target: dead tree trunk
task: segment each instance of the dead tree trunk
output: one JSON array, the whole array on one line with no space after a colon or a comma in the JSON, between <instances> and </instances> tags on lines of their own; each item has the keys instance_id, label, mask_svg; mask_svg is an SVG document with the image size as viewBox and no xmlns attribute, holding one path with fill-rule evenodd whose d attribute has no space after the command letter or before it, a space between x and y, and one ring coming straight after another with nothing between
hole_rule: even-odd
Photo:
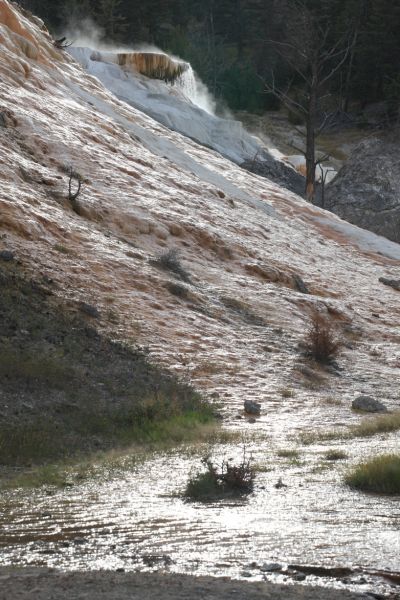
<instances>
[{"instance_id":1,"label":"dead tree trunk","mask_svg":"<svg viewBox=\"0 0 400 600\"><path fill-rule=\"evenodd\" d=\"M305 124L306 134L305 150L299 150L304 154L306 162L306 198L311 202L315 200L316 174L316 168L320 161L316 159L316 139L323 130L329 120L329 114L319 125L321 99L327 89L327 85L340 71L347 59L354 42L351 35L354 28L350 25L340 38L330 41L331 25L326 20L322 20L301 0L294 0L288 11L286 38L281 41L269 40L274 49L287 65L292 73L292 77L284 88L276 86L274 73L271 73L271 83L264 82L266 92L275 95L284 106L301 118ZM296 82L296 95L292 94Z\"/></svg>"},{"instance_id":2,"label":"dead tree trunk","mask_svg":"<svg viewBox=\"0 0 400 600\"><path fill-rule=\"evenodd\" d=\"M308 201L313 202L315 195L315 186L316 174L315 176L316 164L315 137L316 133L316 123L318 104L318 93L316 84L317 80L317 75L314 73L310 92L306 125L306 148L305 152L306 166L306 197Z\"/></svg>"}]
</instances>

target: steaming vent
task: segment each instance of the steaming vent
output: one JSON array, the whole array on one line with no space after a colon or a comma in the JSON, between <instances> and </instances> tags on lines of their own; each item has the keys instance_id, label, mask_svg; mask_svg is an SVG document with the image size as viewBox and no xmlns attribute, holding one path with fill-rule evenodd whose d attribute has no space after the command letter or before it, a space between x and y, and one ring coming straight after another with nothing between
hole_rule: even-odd
<instances>
[{"instance_id":1,"label":"steaming vent","mask_svg":"<svg viewBox=\"0 0 400 600\"><path fill-rule=\"evenodd\" d=\"M149 52L140 52L118 53L101 52L95 51L91 56L91 60L102 62L112 62L140 74L153 79L163 80L167 83L173 83L180 78L190 69L190 65L183 61L176 60L163 53Z\"/></svg>"}]
</instances>

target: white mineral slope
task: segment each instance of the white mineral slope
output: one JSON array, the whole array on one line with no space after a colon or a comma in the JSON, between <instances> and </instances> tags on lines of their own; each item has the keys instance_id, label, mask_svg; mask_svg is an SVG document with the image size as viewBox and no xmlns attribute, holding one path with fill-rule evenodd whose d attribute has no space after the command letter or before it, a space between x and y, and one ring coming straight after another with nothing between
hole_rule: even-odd
<instances>
[{"instance_id":1,"label":"white mineral slope","mask_svg":"<svg viewBox=\"0 0 400 600\"><path fill-rule=\"evenodd\" d=\"M334 395L350 401L354 394L362 391L378 396L394 409L399 404L397 386L400 364L399 293L377 281L382 276L400 278L400 247L351 226L260 177L250 174L220 155L164 127L146 115L118 100L66 53L55 49L49 36L5 0L0 0L0 138L0 193L1 249L11 249L35 277L46 276L57 284L56 291L72 304L82 299L99 307L101 318L97 324L119 338L134 340L149 347L152 355L163 364L190 377L200 389L220 394L228 414L233 415L247 397L263 402L261 426L277 435L332 420L349 423L360 418L348 411L348 404L327 408L321 399ZM299 372L299 347L311 308L318 307L345 329L346 346L340 358L342 377L327 376L315 392ZM173 275L154 266L150 259L171 248L178 250L183 267L190 273L191 281L177 291ZM71 166L84 177L84 188L79 199L80 215L73 211L67 199L68 170ZM292 274L301 276L312 292L307 295L294 290ZM281 387L296 387L296 397L282 400ZM116 326L110 311L120 317Z\"/></svg>"},{"instance_id":2,"label":"white mineral slope","mask_svg":"<svg viewBox=\"0 0 400 600\"><path fill-rule=\"evenodd\" d=\"M88 73L94 76L118 98L148 115L167 127L215 150L231 160L239 164L248 159L252 159L261 152L267 150L259 139L249 134L238 121L218 117L206 110L203 101L203 95L199 96L197 92L198 85L191 70L184 74L180 84L179 80L175 85L169 85L161 81L151 79L123 68L112 62L113 53L103 53L82 47L70 47L68 51L85 69Z\"/></svg>"}]
</instances>

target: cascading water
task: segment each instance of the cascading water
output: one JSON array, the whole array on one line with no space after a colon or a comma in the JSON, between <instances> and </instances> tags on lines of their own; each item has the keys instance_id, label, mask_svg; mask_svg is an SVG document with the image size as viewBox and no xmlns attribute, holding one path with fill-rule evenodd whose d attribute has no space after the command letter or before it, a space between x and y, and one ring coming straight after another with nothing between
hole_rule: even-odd
<instances>
[{"instance_id":1,"label":"cascading water","mask_svg":"<svg viewBox=\"0 0 400 600\"><path fill-rule=\"evenodd\" d=\"M187 98L194 102L195 102L197 90L196 89L196 81L194 72L190 64L188 62L187 67L177 81L178 86L179 86Z\"/></svg>"},{"instance_id":2,"label":"cascading water","mask_svg":"<svg viewBox=\"0 0 400 600\"><path fill-rule=\"evenodd\" d=\"M216 103L206 85L197 77L190 64L191 63L185 63L187 67L177 81L177 84L188 99L194 104L195 104L207 112L213 115L215 114Z\"/></svg>"},{"instance_id":3,"label":"cascading water","mask_svg":"<svg viewBox=\"0 0 400 600\"><path fill-rule=\"evenodd\" d=\"M101 63L115 64L125 69L149 78L162 81L166 84L176 88L191 102L211 115L215 115L216 103L205 84L196 75L189 63L161 52L151 51L141 51L123 52L91 50L89 54L90 61ZM83 61L78 49L74 48L70 52L88 68L87 60Z\"/></svg>"}]
</instances>

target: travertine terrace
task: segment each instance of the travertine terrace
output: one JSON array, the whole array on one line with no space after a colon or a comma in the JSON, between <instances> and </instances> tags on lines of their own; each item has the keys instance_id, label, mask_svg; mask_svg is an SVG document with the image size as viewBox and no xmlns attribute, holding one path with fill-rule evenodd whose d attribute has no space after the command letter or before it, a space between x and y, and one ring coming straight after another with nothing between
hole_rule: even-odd
<instances>
[{"instance_id":1,"label":"travertine terrace","mask_svg":"<svg viewBox=\"0 0 400 600\"><path fill-rule=\"evenodd\" d=\"M287 411L276 391L286 385L299 385L299 393L291 404L293 410L308 402L311 395L298 371L299 347L311 308L317 307L348 332L349 340L341 358L343 377L328 378L324 393L351 397L359 391L378 394L393 408L398 401L394 383L400 366L398 292L379 283L379 277L399 277L400 246L351 226L261 178L248 173L214 152L157 124L149 117L118 100L54 43L39 21L22 15L8 0L0 0L0 63L1 159L0 187L2 247L14 251L19 260L34 273L47 275L58 283L58 293L71 304L82 299L95 305L104 316L111 305L120 318L118 327L103 319L98 323L116 337L149 346L152 357L176 371L189 376L202 391L218 393L229 416L233 414L247 396L261 401L268 410ZM168 249L175 249L191 280L183 297L177 297L167 287L174 277L150 261ZM77 215L68 200L68 174L71 167L84 179ZM293 275L301 276L311 293L297 291ZM58 252L61 245L69 252Z\"/></svg>"}]
</instances>

